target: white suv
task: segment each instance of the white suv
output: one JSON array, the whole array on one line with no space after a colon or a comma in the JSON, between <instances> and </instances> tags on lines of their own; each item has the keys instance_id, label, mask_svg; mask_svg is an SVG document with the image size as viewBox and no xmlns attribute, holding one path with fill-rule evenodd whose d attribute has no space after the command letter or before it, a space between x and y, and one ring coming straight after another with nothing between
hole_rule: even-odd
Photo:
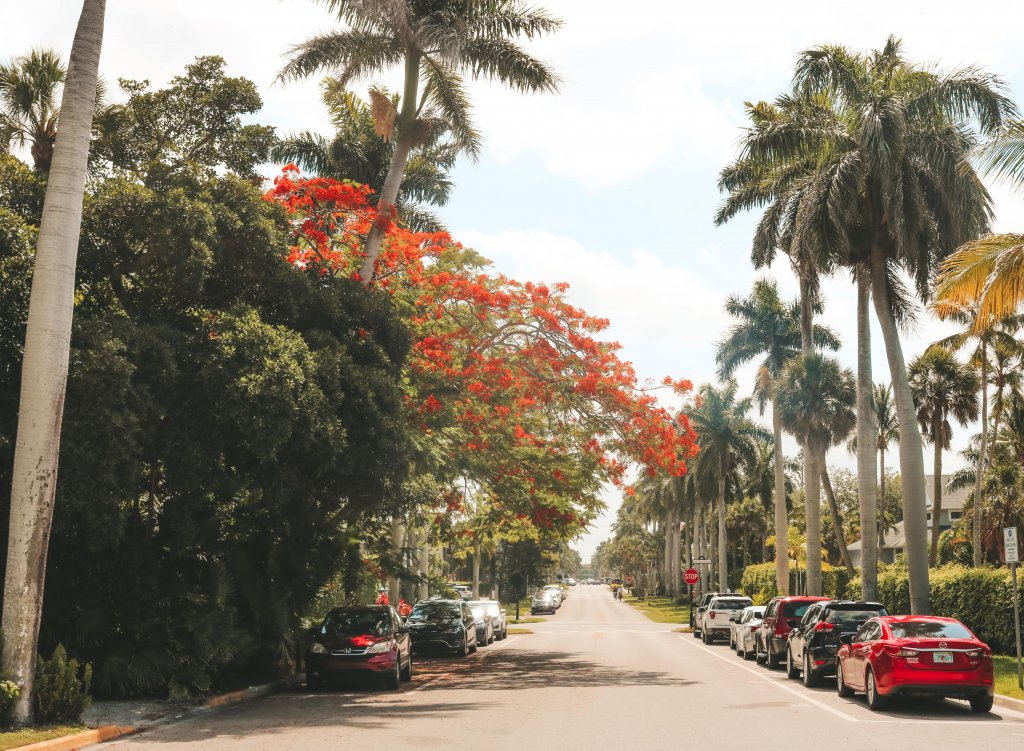
<instances>
[{"instance_id":1,"label":"white suv","mask_svg":"<svg viewBox=\"0 0 1024 751\"><path fill-rule=\"evenodd\" d=\"M701 617L700 629L702 641L706 644L711 644L718 635L727 635L731 633L732 619L745 608L753 605L751 599L741 595L729 594L714 597Z\"/></svg>"}]
</instances>

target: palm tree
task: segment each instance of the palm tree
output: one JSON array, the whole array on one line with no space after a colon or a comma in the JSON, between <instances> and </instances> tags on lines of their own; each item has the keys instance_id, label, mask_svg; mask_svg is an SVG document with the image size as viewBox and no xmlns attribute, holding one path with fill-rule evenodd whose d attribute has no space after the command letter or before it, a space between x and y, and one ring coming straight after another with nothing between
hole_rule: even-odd
<instances>
[{"instance_id":1,"label":"palm tree","mask_svg":"<svg viewBox=\"0 0 1024 751\"><path fill-rule=\"evenodd\" d=\"M810 463L813 482L805 484L806 507L807 567L807 585L809 594L821 594L821 557L816 552L821 550L820 495L821 466L818 457L824 457L828 446L834 442L833 436L848 434L855 424L856 387L852 371L841 368L836 360L820 355L792 359L779 377L775 392L777 404L784 426L798 438L805 450L805 466Z\"/></svg>"},{"instance_id":2,"label":"palm tree","mask_svg":"<svg viewBox=\"0 0 1024 751\"><path fill-rule=\"evenodd\" d=\"M0 147L8 149L13 145L30 147L34 168L41 173L47 173L51 165L59 115L58 98L68 72L56 52L49 50L32 50L29 54L13 58L9 65L0 65Z\"/></svg>"},{"instance_id":3,"label":"palm tree","mask_svg":"<svg viewBox=\"0 0 1024 751\"><path fill-rule=\"evenodd\" d=\"M463 76L492 78L520 92L555 91L559 80L551 68L528 54L514 41L522 37L532 39L557 30L563 22L542 10L529 7L521 0L324 0L346 28L319 35L291 48L291 58L278 77L283 80L303 78L327 70L336 70L340 86L399 65L403 70L403 88L397 105L380 89L371 89L372 106L379 134L388 141L394 138L394 149L386 178L380 190L377 209L382 217L392 214L412 149L428 142L437 128L448 130L455 145L476 158L480 148L479 136L473 125ZM386 227L377 222L365 243L366 258L359 274L366 285L371 279Z\"/></svg>"},{"instance_id":4,"label":"palm tree","mask_svg":"<svg viewBox=\"0 0 1024 751\"><path fill-rule=\"evenodd\" d=\"M801 54L797 62L793 94L750 108L753 126L748 133L741 158L724 172L720 183L730 194L719 215L723 220L743 209L767 206L754 244L812 258L821 272L841 263L869 275L873 306L882 331L899 419L906 431L917 422L897 326L904 296L896 271L901 268L912 278L919 296L926 299L937 263L946 253L987 230L991 214L991 198L965 160L977 142L973 123L984 133L994 133L1017 109L1003 93L1003 82L974 68L942 72L909 63L902 55L900 41L891 37L882 49L863 54L835 46L816 47ZM904 491L904 516L912 611L926 614L930 609L923 453L916 440L902 440L899 447Z\"/></svg>"},{"instance_id":5,"label":"palm tree","mask_svg":"<svg viewBox=\"0 0 1024 751\"><path fill-rule=\"evenodd\" d=\"M878 484L879 489L877 534L879 546L884 545L884 538L886 530L886 467L885 458L889 445L900 440L900 429L892 394L892 387L888 384L875 384L873 391L873 411L876 430L873 443L879 458L878 465L879 469ZM862 529L865 525L862 519Z\"/></svg>"},{"instance_id":6,"label":"palm tree","mask_svg":"<svg viewBox=\"0 0 1024 751\"><path fill-rule=\"evenodd\" d=\"M728 591L728 574L726 524L726 486L729 473L742 462L751 462L754 457L756 439L767 437L767 432L756 426L746 415L752 407L752 399L737 399L738 386L734 380L719 388L707 383L700 388L698 402L689 413L691 424L699 437L698 472L717 481L718 543L718 571L720 591Z\"/></svg>"},{"instance_id":7,"label":"palm tree","mask_svg":"<svg viewBox=\"0 0 1024 751\"><path fill-rule=\"evenodd\" d=\"M324 177L358 182L371 187L374 197L379 196L388 172L394 152L394 143L381 137L377 131L371 108L356 95L340 86L337 79L329 77L324 81L322 99L328 110L335 133L331 139L307 130L290 135L279 142L272 151L272 158L280 163L293 162L305 171ZM443 131L431 132L429 141L413 149L406 167L405 176L395 200L399 218L416 231L438 231L442 225L437 217L423 208L423 204L442 206L447 203L453 186L448 174L455 164L458 148L444 137Z\"/></svg>"},{"instance_id":8,"label":"palm tree","mask_svg":"<svg viewBox=\"0 0 1024 751\"><path fill-rule=\"evenodd\" d=\"M800 301L785 303L780 298L777 285L773 280L763 279L756 281L749 297L730 296L725 303L725 311L738 320L717 345L716 359L719 377L724 380L730 378L740 366L761 357L755 389L763 415L766 401L772 400L772 385L787 362L801 352L801 328ZM787 550L788 516L786 512L784 463L782 455L782 424L773 403L772 418L774 442L775 494L776 579L778 591L788 595L789 581ZM812 335L818 345L833 350L839 349L838 337L829 329L819 326L814 328Z\"/></svg>"},{"instance_id":9,"label":"palm tree","mask_svg":"<svg viewBox=\"0 0 1024 751\"><path fill-rule=\"evenodd\" d=\"M69 360L74 294L74 281L93 114L96 100L99 62L104 26L105 0L84 0L72 47L61 105L61 129L54 148L40 227L31 292L23 358L19 415L12 479L9 536L2 619L4 638L0 669L22 688L12 713L18 725L29 722L45 576L45 563L55 495L62 415Z\"/></svg>"},{"instance_id":10,"label":"palm tree","mask_svg":"<svg viewBox=\"0 0 1024 751\"><path fill-rule=\"evenodd\" d=\"M909 381L917 407L917 418L923 433L934 447L932 530L929 561L931 566L935 566L940 532L942 488L942 451L950 448L952 429L949 421L951 417L963 426L978 417L978 377L972 368L959 362L950 351L940 347L933 347L910 363Z\"/></svg>"}]
</instances>

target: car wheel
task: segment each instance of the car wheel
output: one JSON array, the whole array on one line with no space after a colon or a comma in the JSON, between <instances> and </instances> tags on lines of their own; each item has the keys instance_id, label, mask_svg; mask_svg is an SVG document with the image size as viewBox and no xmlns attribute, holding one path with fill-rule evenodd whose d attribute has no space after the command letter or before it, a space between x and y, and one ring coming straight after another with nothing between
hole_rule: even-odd
<instances>
[{"instance_id":1,"label":"car wheel","mask_svg":"<svg viewBox=\"0 0 1024 751\"><path fill-rule=\"evenodd\" d=\"M985 713L990 712L993 706L994 700L994 696L985 694L980 696L973 697L969 700L972 711L979 713Z\"/></svg>"},{"instance_id":2,"label":"car wheel","mask_svg":"<svg viewBox=\"0 0 1024 751\"><path fill-rule=\"evenodd\" d=\"M467 657L470 651L469 643L469 639L468 635L464 635L462 642L459 647L457 652L460 657Z\"/></svg>"},{"instance_id":3,"label":"car wheel","mask_svg":"<svg viewBox=\"0 0 1024 751\"><path fill-rule=\"evenodd\" d=\"M700 638L701 634L699 630L694 627L692 634L694 638Z\"/></svg>"},{"instance_id":4,"label":"car wheel","mask_svg":"<svg viewBox=\"0 0 1024 751\"><path fill-rule=\"evenodd\" d=\"M867 670L865 681L868 707L875 711L882 709L886 704L886 698L878 692L873 673L870 667Z\"/></svg>"},{"instance_id":5,"label":"car wheel","mask_svg":"<svg viewBox=\"0 0 1024 751\"><path fill-rule=\"evenodd\" d=\"M745 660L751 660L756 658L756 652L752 651L746 647L746 643L744 640L743 649L742 655Z\"/></svg>"},{"instance_id":6,"label":"car wheel","mask_svg":"<svg viewBox=\"0 0 1024 751\"><path fill-rule=\"evenodd\" d=\"M385 679L385 687L393 691L399 689L401 681L400 660L400 655L396 657L394 668Z\"/></svg>"},{"instance_id":7,"label":"car wheel","mask_svg":"<svg viewBox=\"0 0 1024 751\"><path fill-rule=\"evenodd\" d=\"M765 664L767 655L761 651L760 646L760 642L755 639L755 659L758 664Z\"/></svg>"},{"instance_id":8,"label":"car wheel","mask_svg":"<svg viewBox=\"0 0 1024 751\"><path fill-rule=\"evenodd\" d=\"M408 655L407 665L401 672L401 680L406 681L411 681L413 673L413 657L411 651Z\"/></svg>"},{"instance_id":9,"label":"car wheel","mask_svg":"<svg viewBox=\"0 0 1024 751\"><path fill-rule=\"evenodd\" d=\"M496 641L495 636L493 630L490 634L488 644L492 644Z\"/></svg>"},{"instance_id":10,"label":"car wheel","mask_svg":"<svg viewBox=\"0 0 1024 751\"><path fill-rule=\"evenodd\" d=\"M787 647L785 665L787 679L796 679L798 676L798 670L794 661L791 649Z\"/></svg>"},{"instance_id":11,"label":"car wheel","mask_svg":"<svg viewBox=\"0 0 1024 751\"><path fill-rule=\"evenodd\" d=\"M774 653L769 640L766 640L765 644L766 646L766 664L769 669L777 669L780 667L781 663L780 657Z\"/></svg>"},{"instance_id":12,"label":"car wheel","mask_svg":"<svg viewBox=\"0 0 1024 751\"><path fill-rule=\"evenodd\" d=\"M478 644L475 638L475 636L470 646L470 652L475 654L478 650Z\"/></svg>"},{"instance_id":13,"label":"car wheel","mask_svg":"<svg viewBox=\"0 0 1024 751\"><path fill-rule=\"evenodd\" d=\"M849 698L853 696L855 692L845 683L844 675L841 660L837 660L836 676L837 690L838 695L843 698Z\"/></svg>"},{"instance_id":14,"label":"car wheel","mask_svg":"<svg viewBox=\"0 0 1024 751\"><path fill-rule=\"evenodd\" d=\"M731 650L736 650L737 646L734 638L731 632L730 633L729 646Z\"/></svg>"},{"instance_id":15,"label":"car wheel","mask_svg":"<svg viewBox=\"0 0 1024 751\"><path fill-rule=\"evenodd\" d=\"M812 688L817 686L819 677L814 671L810 663L809 655L805 652L803 663L802 676L802 680L805 687Z\"/></svg>"},{"instance_id":16,"label":"car wheel","mask_svg":"<svg viewBox=\"0 0 1024 751\"><path fill-rule=\"evenodd\" d=\"M713 636L707 631L703 631L701 636L702 642L706 645L710 645L713 640Z\"/></svg>"}]
</instances>

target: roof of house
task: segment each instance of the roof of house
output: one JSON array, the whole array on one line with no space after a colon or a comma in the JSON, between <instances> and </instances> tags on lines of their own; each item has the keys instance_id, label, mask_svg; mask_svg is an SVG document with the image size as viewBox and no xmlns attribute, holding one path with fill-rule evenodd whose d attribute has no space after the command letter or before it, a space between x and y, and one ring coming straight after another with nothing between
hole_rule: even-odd
<instances>
[{"instance_id":1,"label":"roof of house","mask_svg":"<svg viewBox=\"0 0 1024 751\"><path fill-rule=\"evenodd\" d=\"M965 501L971 489L966 488L955 491L950 491L945 488L952 476L943 474L942 479L944 487L942 498L942 509L953 511L962 510ZM896 523L895 528L886 532L882 548L899 549L905 548L905 538L903 521ZM933 506L933 499L932 492L934 475L925 475L926 495L926 501L929 512ZM848 550L860 550L862 541L858 540L847 545ZM930 545L931 528L929 524L928 531L928 540Z\"/></svg>"}]
</instances>

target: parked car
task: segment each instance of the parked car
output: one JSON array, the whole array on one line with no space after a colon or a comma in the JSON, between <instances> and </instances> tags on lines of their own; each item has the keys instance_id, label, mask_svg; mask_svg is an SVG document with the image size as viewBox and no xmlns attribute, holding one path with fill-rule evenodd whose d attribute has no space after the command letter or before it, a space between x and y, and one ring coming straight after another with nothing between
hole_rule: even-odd
<instances>
[{"instance_id":1,"label":"parked car","mask_svg":"<svg viewBox=\"0 0 1024 751\"><path fill-rule=\"evenodd\" d=\"M560 608L566 596L564 591L560 585L556 584L549 584L544 587L543 591L552 593L556 600L556 608Z\"/></svg>"},{"instance_id":2,"label":"parked car","mask_svg":"<svg viewBox=\"0 0 1024 751\"><path fill-rule=\"evenodd\" d=\"M869 707L874 710L883 708L892 696L914 695L966 699L975 712L989 712L993 706L994 674L991 649L957 619L933 616L883 616L869 619L854 636L844 635L837 659L837 689L840 696L849 697L859 690L866 693Z\"/></svg>"},{"instance_id":3,"label":"parked car","mask_svg":"<svg viewBox=\"0 0 1024 751\"><path fill-rule=\"evenodd\" d=\"M414 651L418 653L434 650L452 652L464 656L477 650L477 636L475 619L468 605L461 600L429 600L416 603L406 622L410 628Z\"/></svg>"},{"instance_id":4,"label":"parked car","mask_svg":"<svg viewBox=\"0 0 1024 751\"><path fill-rule=\"evenodd\" d=\"M736 617L732 629L731 639L737 654L747 659L754 659L754 636L761 624L765 610L765 606L748 606Z\"/></svg>"},{"instance_id":5,"label":"parked car","mask_svg":"<svg viewBox=\"0 0 1024 751\"><path fill-rule=\"evenodd\" d=\"M885 607L878 602L850 601L832 601L812 604L807 610L799 624L789 632L786 654L786 671L789 678L801 677L805 686L814 687L822 677L834 674L842 634L855 634L866 621L872 617L888 615Z\"/></svg>"},{"instance_id":6,"label":"parked car","mask_svg":"<svg viewBox=\"0 0 1024 751\"><path fill-rule=\"evenodd\" d=\"M789 631L798 625L808 609L813 603L830 601L828 597L810 596L787 596L785 597L776 597L769 601L761 626L758 630L755 640L755 655L758 663L766 664L769 669L778 668L787 648Z\"/></svg>"},{"instance_id":7,"label":"parked car","mask_svg":"<svg viewBox=\"0 0 1024 751\"><path fill-rule=\"evenodd\" d=\"M706 610L712 599L720 594L726 594L717 592L708 592L703 595L696 608L691 608L690 625L694 629L693 636L698 639L701 635L700 631L701 617Z\"/></svg>"},{"instance_id":8,"label":"parked car","mask_svg":"<svg viewBox=\"0 0 1024 751\"><path fill-rule=\"evenodd\" d=\"M544 612L555 614L561 602L553 592L546 590L539 590L533 596L531 603L531 614L536 614Z\"/></svg>"},{"instance_id":9,"label":"parked car","mask_svg":"<svg viewBox=\"0 0 1024 751\"><path fill-rule=\"evenodd\" d=\"M746 596L731 594L733 595L720 595L711 599L706 610L701 615L700 627L702 641L706 644L710 644L718 637L724 635L731 635L731 625L738 614L745 608L753 605L752 600Z\"/></svg>"},{"instance_id":10,"label":"parked car","mask_svg":"<svg viewBox=\"0 0 1024 751\"><path fill-rule=\"evenodd\" d=\"M461 599L467 601L472 599L472 589L468 585L454 584L451 587Z\"/></svg>"},{"instance_id":11,"label":"parked car","mask_svg":"<svg viewBox=\"0 0 1024 751\"><path fill-rule=\"evenodd\" d=\"M305 656L307 686L312 690L321 689L330 678L346 674L370 674L383 678L388 688L397 689L403 680L410 680L412 676L412 647L409 629L392 607L384 606L342 607L330 611L322 623L310 630Z\"/></svg>"},{"instance_id":12,"label":"parked car","mask_svg":"<svg viewBox=\"0 0 1024 751\"><path fill-rule=\"evenodd\" d=\"M486 609L479 605L474 605L467 603L474 617L476 641L478 646L487 646L493 643L495 639L495 634L494 621L493 617Z\"/></svg>"},{"instance_id":13,"label":"parked car","mask_svg":"<svg viewBox=\"0 0 1024 751\"><path fill-rule=\"evenodd\" d=\"M508 634L508 627L506 611L497 600L478 600L468 602L471 608L481 607L489 613L493 620L493 626L495 639L500 640L507 638Z\"/></svg>"}]
</instances>

